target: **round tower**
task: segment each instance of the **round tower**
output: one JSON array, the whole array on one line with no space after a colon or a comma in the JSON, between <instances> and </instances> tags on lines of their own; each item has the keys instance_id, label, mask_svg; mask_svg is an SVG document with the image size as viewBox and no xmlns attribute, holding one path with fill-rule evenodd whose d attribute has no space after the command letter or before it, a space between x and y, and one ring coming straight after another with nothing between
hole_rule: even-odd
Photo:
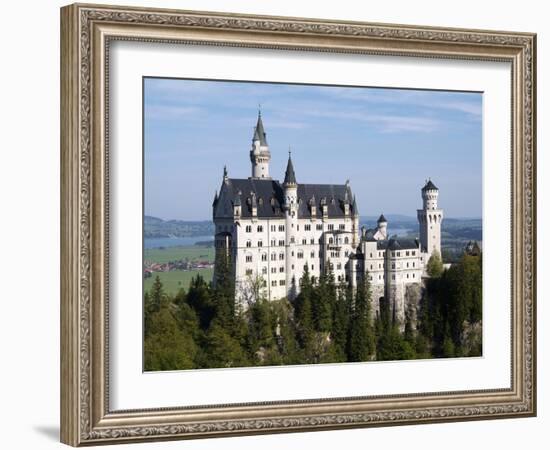
<instances>
[{"instance_id":1,"label":"round tower","mask_svg":"<svg viewBox=\"0 0 550 450\"><path fill-rule=\"evenodd\" d=\"M423 203L423 209L417 211L417 216L419 223L419 230L421 247L421 251L426 254L425 261L426 263L434 251L437 251L441 257L441 225L443 218L443 210L438 208L438 202L439 190L429 178L421 191Z\"/></svg>"},{"instance_id":2,"label":"round tower","mask_svg":"<svg viewBox=\"0 0 550 450\"><path fill-rule=\"evenodd\" d=\"M269 163L271 157L261 116L261 111L259 111L257 123L254 132L252 140L252 147L250 151L250 158L252 165L252 174L251 178L258 179L270 179L269 172Z\"/></svg>"}]
</instances>

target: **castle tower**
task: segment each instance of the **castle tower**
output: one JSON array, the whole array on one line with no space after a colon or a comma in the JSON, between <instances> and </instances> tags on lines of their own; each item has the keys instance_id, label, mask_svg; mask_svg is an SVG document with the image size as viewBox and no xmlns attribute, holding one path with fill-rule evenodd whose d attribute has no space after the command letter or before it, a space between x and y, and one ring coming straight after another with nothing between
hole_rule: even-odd
<instances>
[{"instance_id":1,"label":"castle tower","mask_svg":"<svg viewBox=\"0 0 550 450\"><path fill-rule=\"evenodd\" d=\"M252 165L252 173L251 178L256 179L270 179L269 172L269 163L271 156L267 142L261 115L261 111L258 111L258 118L254 133L252 140L252 147L250 151L250 158Z\"/></svg>"},{"instance_id":2,"label":"castle tower","mask_svg":"<svg viewBox=\"0 0 550 450\"><path fill-rule=\"evenodd\" d=\"M285 246L286 250L285 261L286 285L287 293L291 293L293 288L293 284L297 285L300 280L293 280L293 275L295 271L296 257L294 249L297 237L298 209L297 184L291 156L289 151L289 156L283 185L284 191L284 201L283 208L285 212Z\"/></svg>"},{"instance_id":3,"label":"castle tower","mask_svg":"<svg viewBox=\"0 0 550 450\"><path fill-rule=\"evenodd\" d=\"M438 208L438 199L439 191L432 181L428 180L421 191L423 202L423 209L417 210L417 216L419 223L419 228L421 251L427 254L425 261L427 262L435 249L441 256L441 225L443 218L443 210Z\"/></svg>"},{"instance_id":4,"label":"castle tower","mask_svg":"<svg viewBox=\"0 0 550 450\"><path fill-rule=\"evenodd\" d=\"M377 221L377 224L378 230L382 236L382 239L387 239L387 223L388 225L387 219L383 216L385 215L381 214Z\"/></svg>"}]
</instances>

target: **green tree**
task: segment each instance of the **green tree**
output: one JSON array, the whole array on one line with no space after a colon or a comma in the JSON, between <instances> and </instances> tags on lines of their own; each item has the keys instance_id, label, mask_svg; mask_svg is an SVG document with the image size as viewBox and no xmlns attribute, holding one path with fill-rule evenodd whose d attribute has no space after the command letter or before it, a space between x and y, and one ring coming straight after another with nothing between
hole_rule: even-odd
<instances>
[{"instance_id":1,"label":"green tree","mask_svg":"<svg viewBox=\"0 0 550 450\"><path fill-rule=\"evenodd\" d=\"M437 250L434 250L427 264L427 272L429 276L434 278L438 278L442 275L443 271L443 265L440 254Z\"/></svg>"},{"instance_id":2,"label":"green tree","mask_svg":"<svg viewBox=\"0 0 550 450\"><path fill-rule=\"evenodd\" d=\"M358 283L349 331L349 335L347 355L349 361L366 361L370 359L374 352L375 348L375 336L372 328L371 313L371 295L370 286L367 273L364 280Z\"/></svg>"},{"instance_id":3,"label":"green tree","mask_svg":"<svg viewBox=\"0 0 550 450\"><path fill-rule=\"evenodd\" d=\"M181 330L169 306L166 305L158 311L151 314L150 321L150 327L144 341L144 362L145 370L151 371L164 370L177 370L190 369L195 367L194 359L197 352L197 347L193 339L192 335Z\"/></svg>"},{"instance_id":4,"label":"green tree","mask_svg":"<svg viewBox=\"0 0 550 450\"><path fill-rule=\"evenodd\" d=\"M200 357L200 366L206 368L217 368L240 367L244 367L250 364L246 354L239 342L229 334L225 328L214 320L204 338L203 342L202 351Z\"/></svg>"}]
</instances>

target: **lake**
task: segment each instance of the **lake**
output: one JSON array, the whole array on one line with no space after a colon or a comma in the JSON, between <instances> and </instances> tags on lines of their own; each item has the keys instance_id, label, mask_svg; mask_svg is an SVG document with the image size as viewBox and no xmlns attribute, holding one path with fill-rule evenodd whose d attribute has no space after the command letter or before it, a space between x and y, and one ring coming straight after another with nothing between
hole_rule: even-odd
<instances>
[{"instance_id":1,"label":"lake","mask_svg":"<svg viewBox=\"0 0 550 450\"><path fill-rule=\"evenodd\" d=\"M191 246L200 241L212 241L215 239L211 234L206 236L180 237L151 238L144 238L144 248L148 249L151 248L168 247L187 246Z\"/></svg>"}]
</instances>

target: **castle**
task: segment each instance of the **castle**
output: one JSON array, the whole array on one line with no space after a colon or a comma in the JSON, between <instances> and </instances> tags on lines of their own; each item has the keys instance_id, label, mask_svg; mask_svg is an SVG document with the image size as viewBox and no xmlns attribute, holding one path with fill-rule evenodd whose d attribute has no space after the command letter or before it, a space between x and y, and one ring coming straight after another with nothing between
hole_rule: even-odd
<instances>
[{"instance_id":1,"label":"castle","mask_svg":"<svg viewBox=\"0 0 550 450\"><path fill-rule=\"evenodd\" d=\"M355 197L348 181L342 185L298 183L290 153L283 183L270 177L269 166L271 156L261 116L259 112L250 150L251 176L243 179L230 178L225 167L220 192L216 192L213 203L213 219L215 226L215 246L217 252L224 252L231 260L237 299L245 303L259 286L268 299L293 298L299 293L300 280L307 265L310 275L317 279L330 265L337 283L348 283L355 288L358 282L368 275L373 299L385 298L389 301L397 318L403 322L411 298L418 299L428 260L434 251L441 253L440 245L443 210L438 208L438 189L429 179L421 190L423 205L418 211L419 239L403 239L388 236L388 222L382 214L375 229L359 229L359 213ZM379 302L373 301L374 309L378 312Z\"/></svg>"}]
</instances>

